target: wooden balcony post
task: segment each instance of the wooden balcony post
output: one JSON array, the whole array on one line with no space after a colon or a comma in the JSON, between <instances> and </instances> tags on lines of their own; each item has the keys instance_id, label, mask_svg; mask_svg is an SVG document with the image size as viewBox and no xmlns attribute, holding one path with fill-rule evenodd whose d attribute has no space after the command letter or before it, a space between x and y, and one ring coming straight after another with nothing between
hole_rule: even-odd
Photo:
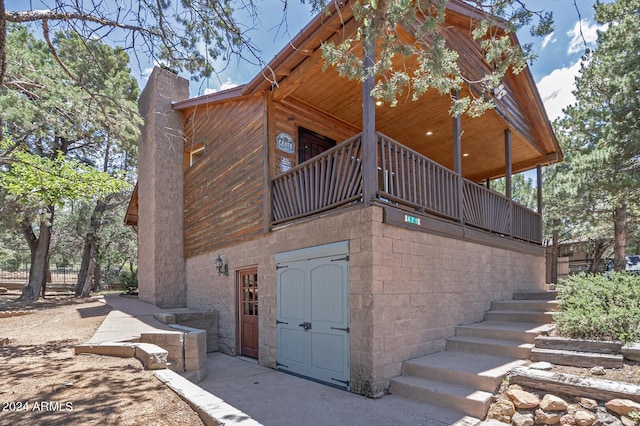
<instances>
[{"instance_id":1,"label":"wooden balcony post","mask_svg":"<svg viewBox=\"0 0 640 426\"><path fill-rule=\"evenodd\" d=\"M375 198L378 190L378 173L377 166L378 161L377 150L378 146L376 138L376 105L371 93L375 85L374 74L369 75L373 66L375 51L375 42L371 36L367 36L363 44L363 52L364 72L366 78L362 84L362 178L363 182L362 189L362 197L365 205L370 205Z\"/></svg>"},{"instance_id":2,"label":"wooden balcony post","mask_svg":"<svg viewBox=\"0 0 640 426\"><path fill-rule=\"evenodd\" d=\"M542 172L541 165L537 165L536 169L537 191L537 212L542 215L543 205L543 196L542 187L543 183L542 176Z\"/></svg>"},{"instance_id":3,"label":"wooden balcony post","mask_svg":"<svg viewBox=\"0 0 640 426\"><path fill-rule=\"evenodd\" d=\"M506 166L505 175L505 195L509 201L509 213L508 211L509 219L509 235L513 235L513 213L512 192L512 137L510 129L505 129L505 162Z\"/></svg>"},{"instance_id":4,"label":"wooden balcony post","mask_svg":"<svg viewBox=\"0 0 640 426\"><path fill-rule=\"evenodd\" d=\"M374 75L369 75L374 63L375 49L375 42L369 35L363 44L363 55L365 79L362 86L362 101L363 123L362 135L363 201L365 205L369 205L376 197L378 185L377 162L377 145L375 115L375 102L371 94L375 84Z\"/></svg>"},{"instance_id":5,"label":"wooden balcony post","mask_svg":"<svg viewBox=\"0 0 640 426\"><path fill-rule=\"evenodd\" d=\"M464 202L463 189L462 166L461 134L461 118L460 115L453 117L452 122L453 146L453 159L454 171L457 176L457 213L458 219L462 224L464 221ZM459 96L459 92L455 92L454 96L457 100Z\"/></svg>"}]
</instances>

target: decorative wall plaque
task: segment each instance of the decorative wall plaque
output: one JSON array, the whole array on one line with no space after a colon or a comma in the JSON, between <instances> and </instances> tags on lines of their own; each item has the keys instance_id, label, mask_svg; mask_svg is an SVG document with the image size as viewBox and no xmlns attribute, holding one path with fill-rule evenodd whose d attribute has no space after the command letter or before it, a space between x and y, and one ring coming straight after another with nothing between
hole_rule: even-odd
<instances>
[{"instance_id":1,"label":"decorative wall plaque","mask_svg":"<svg viewBox=\"0 0 640 426\"><path fill-rule=\"evenodd\" d=\"M279 150L286 153L293 154L295 151L295 144L293 140L292 136L286 133L281 133L277 135L276 141L276 145Z\"/></svg>"}]
</instances>

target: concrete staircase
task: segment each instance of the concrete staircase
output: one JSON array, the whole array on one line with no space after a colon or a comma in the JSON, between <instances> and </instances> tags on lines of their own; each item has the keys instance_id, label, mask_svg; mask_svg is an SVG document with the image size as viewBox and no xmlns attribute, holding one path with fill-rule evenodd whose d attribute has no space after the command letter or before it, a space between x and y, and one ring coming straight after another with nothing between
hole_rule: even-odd
<instances>
[{"instance_id":1,"label":"concrete staircase","mask_svg":"<svg viewBox=\"0 0 640 426\"><path fill-rule=\"evenodd\" d=\"M548 331L552 322L552 314L557 308L556 291L546 292L516 292L512 300L492 302L490 310L485 313L484 321L456 327L455 336L447 339L446 350L415 359L408 360L403 363L402 375L391 380L390 393L457 410L480 419L485 417L493 397L509 370L526 363L529 358L537 335Z\"/></svg>"}]
</instances>

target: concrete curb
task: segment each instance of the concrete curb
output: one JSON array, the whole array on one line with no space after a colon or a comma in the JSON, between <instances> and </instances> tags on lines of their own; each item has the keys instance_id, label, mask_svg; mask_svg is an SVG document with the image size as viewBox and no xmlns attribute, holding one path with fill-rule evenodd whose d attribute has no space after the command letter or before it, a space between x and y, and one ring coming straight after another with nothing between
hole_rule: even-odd
<instances>
[{"instance_id":1,"label":"concrete curb","mask_svg":"<svg viewBox=\"0 0 640 426\"><path fill-rule=\"evenodd\" d=\"M166 369L154 371L155 376L169 387L194 409L206 426L227 425L258 426L262 425L243 412L232 406L171 370Z\"/></svg>"},{"instance_id":2,"label":"concrete curb","mask_svg":"<svg viewBox=\"0 0 640 426\"><path fill-rule=\"evenodd\" d=\"M145 343L103 343L99 344L80 344L75 346L75 355L86 353L109 356L128 358L134 357L141 361L145 369L150 370L164 369L167 368L167 351L157 345Z\"/></svg>"}]
</instances>

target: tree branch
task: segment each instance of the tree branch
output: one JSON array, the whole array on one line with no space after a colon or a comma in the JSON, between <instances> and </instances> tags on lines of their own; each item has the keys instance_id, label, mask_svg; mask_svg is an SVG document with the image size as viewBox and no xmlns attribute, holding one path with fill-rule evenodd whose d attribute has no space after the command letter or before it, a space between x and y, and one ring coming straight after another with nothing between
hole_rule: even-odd
<instances>
[{"instance_id":1,"label":"tree branch","mask_svg":"<svg viewBox=\"0 0 640 426\"><path fill-rule=\"evenodd\" d=\"M20 23L34 22L47 20L54 21L67 21L76 20L90 22L102 25L107 27L118 28L136 32L141 32L156 36L160 34L154 32L150 29L135 25L131 25L89 14L78 12L73 12L46 10L16 11L8 11L4 10L4 17L7 22Z\"/></svg>"}]
</instances>

